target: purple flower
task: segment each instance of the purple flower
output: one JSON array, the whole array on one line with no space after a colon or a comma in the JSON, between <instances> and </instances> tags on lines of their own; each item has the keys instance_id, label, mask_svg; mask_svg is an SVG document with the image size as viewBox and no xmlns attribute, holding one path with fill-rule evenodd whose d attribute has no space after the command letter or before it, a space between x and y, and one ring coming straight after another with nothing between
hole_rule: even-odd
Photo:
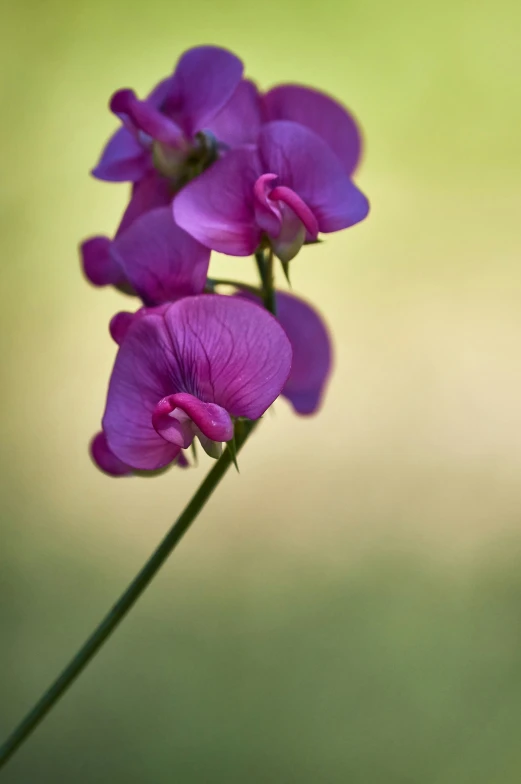
<instances>
[{"instance_id":1,"label":"purple flower","mask_svg":"<svg viewBox=\"0 0 521 784\"><path fill-rule=\"evenodd\" d=\"M263 237L267 237L276 255L284 262L294 257L304 242L316 240L319 232L333 232L353 225L366 217L369 207L366 197L359 191L339 165L337 158L324 141L313 132L301 125L287 120L265 124L260 130L257 148L243 148L232 151L182 190L174 199L174 214L176 222L201 243L214 250L237 256L250 255L257 249Z\"/></svg>"},{"instance_id":2,"label":"purple flower","mask_svg":"<svg viewBox=\"0 0 521 784\"><path fill-rule=\"evenodd\" d=\"M146 100L139 100L131 89L118 90L111 98L110 107L125 125L111 137L92 173L100 180L137 182L151 171L154 161L161 171L172 177L180 177L186 166L207 155L209 139L201 134L234 93L242 77L243 64L235 55L223 49L210 46L189 49L180 57L173 75L159 83Z\"/></svg>"},{"instance_id":3,"label":"purple flower","mask_svg":"<svg viewBox=\"0 0 521 784\"><path fill-rule=\"evenodd\" d=\"M136 473L131 467L119 460L109 448L104 431L99 431L92 439L90 445L90 454L93 461L98 468L104 473L113 477L130 476ZM189 467L189 462L181 451L174 463L179 467L184 468Z\"/></svg>"},{"instance_id":4,"label":"purple flower","mask_svg":"<svg viewBox=\"0 0 521 784\"><path fill-rule=\"evenodd\" d=\"M218 455L218 445L233 438L233 417L259 418L280 394L291 369L291 346L282 328L272 316L256 304L233 297L202 295L183 299L145 313L130 323L118 351L109 387L106 409L103 419L103 429L110 452L126 465L138 470L155 470L171 463L197 436L206 450L213 455Z\"/></svg>"},{"instance_id":5,"label":"purple flower","mask_svg":"<svg viewBox=\"0 0 521 784\"><path fill-rule=\"evenodd\" d=\"M84 242L81 247L81 253L84 271L88 279L96 286L113 285L138 294L146 305L155 305L189 295L201 293L204 289L211 252L175 224L170 207L158 207L138 217L112 241L105 237L94 237Z\"/></svg>"},{"instance_id":6,"label":"purple flower","mask_svg":"<svg viewBox=\"0 0 521 784\"><path fill-rule=\"evenodd\" d=\"M111 450L108 445L105 433L101 430L92 439L90 445L90 454L93 461L101 471L111 476L117 477L131 475L133 472L132 468L117 458Z\"/></svg>"},{"instance_id":7,"label":"purple flower","mask_svg":"<svg viewBox=\"0 0 521 784\"><path fill-rule=\"evenodd\" d=\"M277 318L284 330L291 344L292 350L292 365L290 374L281 393L291 404L297 414L304 415L314 414L319 409L332 366L332 351L331 340L327 327L318 312L305 300L292 294L276 291L276 308ZM235 296L252 301L261 301L250 293L240 292ZM117 314L123 318L126 314Z\"/></svg>"},{"instance_id":8,"label":"purple flower","mask_svg":"<svg viewBox=\"0 0 521 784\"><path fill-rule=\"evenodd\" d=\"M305 300L287 293L277 292L276 297L277 318L281 324L292 346L293 356L291 372L281 393L292 405L297 414L308 415L315 413L321 405L322 399L332 366L332 350L331 341L327 328L318 312Z\"/></svg>"},{"instance_id":9,"label":"purple flower","mask_svg":"<svg viewBox=\"0 0 521 784\"><path fill-rule=\"evenodd\" d=\"M255 84L248 80L243 80L237 88L233 96L223 109L212 121L209 128L219 140L233 147L255 143L262 124L270 121L287 120L297 122L313 131L324 140L339 159L347 175L352 176L360 160L362 144L361 134L356 122L352 116L342 105L326 94L317 90L299 85L287 84L279 85L262 95Z\"/></svg>"}]
</instances>

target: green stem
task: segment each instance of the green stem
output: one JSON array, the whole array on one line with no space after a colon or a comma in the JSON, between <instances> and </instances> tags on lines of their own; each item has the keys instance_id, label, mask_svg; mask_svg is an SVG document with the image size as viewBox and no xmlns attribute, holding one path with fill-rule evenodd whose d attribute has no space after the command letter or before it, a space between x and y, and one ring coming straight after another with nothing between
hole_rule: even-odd
<instances>
[{"instance_id":1,"label":"green stem","mask_svg":"<svg viewBox=\"0 0 521 784\"><path fill-rule=\"evenodd\" d=\"M265 308L274 315L276 315L276 306L274 282L274 255L272 250L270 247L266 252L264 259L265 278L263 282L263 300Z\"/></svg>"},{"instance_id":2,"label":"green stem","mask_svg":"<svg viewBox=\"0 0 521 784\"><path fill-rule=\"evenodd\" d=\"M22 745L86 667L137 601L180 541L206 503L233 462L232 454L227 448L213 467L164 539L116 603L61 674L26 716L0 749L0 770L18 749ZM238 421L236 428L236 450L239 451L256 425L256 422Z\"/></svg>"},{"instance_id":3,"label":"green stem","mask_svg":"<svg viewBox=\"0 0 521 784\"><path fill-rule=\"evenodd\" d=\"M257 296L261 296L261 291L259 287L231 279L225 278L209 278L207 281L207 286L213 292L214 287L220 285L225 285L232 286L240 290L244 290Z\"/></svg>"}]
</instances>

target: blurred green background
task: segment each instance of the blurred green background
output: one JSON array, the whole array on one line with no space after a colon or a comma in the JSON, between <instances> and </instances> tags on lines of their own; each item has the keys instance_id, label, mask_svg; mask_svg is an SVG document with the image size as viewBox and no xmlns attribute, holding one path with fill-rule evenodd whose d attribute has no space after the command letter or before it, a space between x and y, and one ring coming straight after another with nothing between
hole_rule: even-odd
<instances>
[{"instance_id":1,"label":"blurred green background","mask_svg":"<svg viewBox=\"0 0 521 784\"><path fill-rule=\"evenodd\" d=\"M1 306L0 734L6 734L58 672L143 562L195 488L208 466L151 480L109 480L91 467L85 446L99 425L114 349L106 331L109 317L129 302L116 292L92 290L80 275L76 245L86 235L113 231L125 203L126 187L99 183L87 176L115 122L105 106L113 89L131 85L142 96L191 44L216 43L237 51L261 86L295 80L331 91L357 114L366 135L366 156L356 179L373 203L368 221L303 252L293 264L294 289L315 301L329 320L336 344L336 370L321 415L298 420L282 401L241 455L241 475L230 474L167 567L106 648L0 778L8 784L118 782L428 784L512 784L521 780L521 286L519 229L521 158L521 6L513 0L362 1L165 2L164 0L27 1L2 5L0 49L3 120L0 129L3 180L0 188ZM250 262L215 258L212 269L240 276Z\"/></svg>"}]
</instances>

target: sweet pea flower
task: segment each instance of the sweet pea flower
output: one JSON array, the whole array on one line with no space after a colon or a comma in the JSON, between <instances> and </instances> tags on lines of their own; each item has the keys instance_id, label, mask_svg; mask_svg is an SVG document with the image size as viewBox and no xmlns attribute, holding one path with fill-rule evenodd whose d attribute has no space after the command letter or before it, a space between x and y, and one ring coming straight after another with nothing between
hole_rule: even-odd
<instances>
[{"instance_id":1,"label":"sweet pea flower","mask_svg":"<svg viewBox=\"0 0 521 784\"><path fill-rule=\"evenodd\" d=\"M369 211L368 201L338 164L338 159L325 142L311 130L292 121L274 121L261 127L256 148L248 147L233 150L185 187L173 200L175 221L197 240L211 249L231 255L244 256L252 254L266 237L277 256L284 262L291 261L305 241L316 241L319 232L329 233L349 227L364 219Z\"/></svg>"},{"instance_id":2,"label":"sweet pea flower","mask_svg":"<svg viewBox=\"0 0 521 784\"><path fill-rule=\"evenodd\" d=\"M91 441L89 451L94 464L104 473L112 477L132 476L138 473L132 468L118 459L110 449L104 431L99 431ZM189 467L189 462L181 451L177 458L174 462L177 467L184 468Z\"/></svg>"},{"instance_id":3,"label":"sweet pea flower","mask_svg":"<svg viewBox=\"0 0 521 784\"><path fill-rule=\"evenodd\" d=\"M103 236L93 237L83 243L80 249L85 276L96 286L113 285L130 293L138 294L146 306L156 305L192 294L199 294L204 290L211 252L174 223L171 207L158 207L138 217L112 241Z\"/></svg>"},{"instance_id":4,"label":"sweet pea flower","mask_svg":"<svg viewBox=\"0 0 521 784\"><path fill-rule=\"evenodd\" d=\"M154 165L170 178L182 177L185 167L202 165L213 152L213 138L203 134L204 130L232 96L240 82L243 70L243 63L229 51L213 46L201 46L186 51L179 60L173 74L158 84L145 100L139 100L131 89L118 90L111 98L110 107L123 123L123 127L111 137L92 173L98 179L117 182L124 181L137 182L149 173Z\"/></svg>"},{"instance_id":5,"label":"sweet pea flower","mask_svg":"<svg viewBox=\"0 0 521 784\"><path fill-rule=\"evenodd\" d=\"M135 470L151 471L164 467L178 458L182 449L189 447L196 435L209 455L218 456L220 444L233 438L235 417L259 418L279 395L290 373L292 351L284 330L270 314L258 305L238 298L216 295L198 295L146 312L131 322L122 340L113 369L102 425L109 451L122 463Z\"/></svg>"},{"instance_id":6,"label":"sweet pea flower","mask_svg":"<svg viewBox=\"0 0 521 784\"><path fill-rule=\"evenodd\" d=\"M325 141L337 157L347 175L352 176L361 158L362 144L361 133L354 118L341 104L325 93L302 85L292 84L281 84L262 94L252 81L244 79L223 109L211 122L209 128L220 141L232 147L255 143L262 124L278 120L295 121L313 131Z\"/></svg>"},{"instance_id":7,"label":"sweet pea flower","mask_svg":"<svg viewBox=\"0 0 521 784\"><path fill-rule=\"evenodd\" d=\"M329 332L320 314L306 300L286 292L277 291L275 296L277 319L283 328L290 342L292 349L292 365L290 374L280 394L288 400L297 414L302 415L315 414L320 407L325 389L332 368L332 347ZM250 293L240 292L235 296L252 301L261 301Z\"/></svg>"}]
</instances>

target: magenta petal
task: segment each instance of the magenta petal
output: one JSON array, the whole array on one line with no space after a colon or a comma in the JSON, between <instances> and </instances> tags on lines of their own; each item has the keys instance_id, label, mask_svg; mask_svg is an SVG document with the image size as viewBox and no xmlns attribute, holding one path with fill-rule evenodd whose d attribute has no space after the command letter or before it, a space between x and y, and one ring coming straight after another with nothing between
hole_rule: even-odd
<instances>
[{"instance_id":1,"label":"magenta petal","mask_svg":"<svg viewBox=\"0 0 521 784\"><path fill-rule=\"evenodd\" d=\"M118 351L110 382L103 424L109 447L119 459L138 470L154 470L166 466L178 456L181 448L164 440L153 427L152 416L158 402L172 391L172 370L169 353L170 339L165 327L162 311L152 311L132 323Z\"/></svg>"},{"instance_id":2,"label":"magenta petal","mask_svg":"<svg viewBox=\"0 0 521 784\"><path fill-rule=\"evenodd\" d=\"M252 255L259 243L262 233L255 220L253 194L254 185L261 172L256 152L252 150L240 149L231 152L186 186L175 198L173 203L174 217L177 224L205 246L214 250L234 256L243 256Z\"/></svg>"},{"instance_id":3,"label":"magenta petal","mask_svg":"<svg viewBox=\"0 0 521 784\"><path fill-rule=\"evenodd\" d=\"M291 363L291 347L283 330L274 318L260 306L237 298L215 295L205 295L183 299L171 305L165 313L165 321L173 346L182 346L188 363L183 372L191 374L191 382L177 391L187 392L202 401L215 404L225 409L232 416L242 416L254 419L260 417L278 395L289 374ZM184 410L198 423L195 413L183 405Z\"/></svg>"},{"instance_id":4,"label":"magenta petal","mask_svg":"<svg viewBox=\"0 0 521 784\"><path fill-rule=\"evenodd\" d=\"M170 207L161 207L150 211L140 217L113 241L111 252L128 280L147 305L155 305L189 295L201 293L204 289L210 256L210 251L175 224Z\"/></svg>"},{"instance_id":5,"label":"magenta petal","mask_svg":"<svg viewBox=\"0 0 521 784\"><path fill-rule=\"evenodd\" d=\"M319 408L332 365L332 352L331 341L327 328L317 311L306 301L291 294L276 292L277 316L289 339L293 350L293 359L291 372L282 392L283 396L289 400L297 413L305 415L312 414Z\"/></svg>"},{"instance_id":6,"label":"magenta petal","mask_svg":"<svg viewBox=\"0 0 521 784\"><path fill-rule=\"evenodd\" d=\"M281 392L291 369L291 347L284 331L274 318L258 305L237 298L214 295L202 295L185 298L167 306L150 310L132 322L118 351L110 383L103 425L111 451L121 460L136 469L152 470L165 466L178 456L180 447L166 440L155 429L153 419L159 402L168 397L185 412L206 437L212 439L225 438L231 433L229 418L241 416L255 419L262 415Z\"/></svg>"},{"instance_id":7,"label":"magenta petal","mask_svg":"<svg viewBox=\"0 0 521 784\"><path fill-rule=\"evenodd\" d=\"M126 128L120 128L109 140L96 167L91 172L94 177L103 181L122 182L126 181L135 182L145 175L149 167L149 154Z\"/></svg>"},{"instance_id":8,"label":"magenta petal","mask_svg":"<svg viewBox=\"0 0 521 784\"><path fill-rule=\"evenodd\" d=\"M302 86L289 84L277 86L264 95L263 102L268 120L290 120L305 126L313 131L323 139L342 162L345 172L351 177L360 159L362 142L359 129L354 119L343 106L327 95L316 90Z\"/></svg>"},{"instance_id":9,"label":"magenta petal","mask_svg":"<svg viewBox=\"0 0 521 784\"><path fill-rule=\"evenodd\" d=\"M200 431L208 438L213 441L219 442L230 441L233 437L234 429L232 421L227 411L220 406L213 403L206 403L187 393L178 393L170 397L170 404L181 409L185 412Z\"/></svg>"},{"instance_id":10,"label":"magenta petal","mask_svg":"<svg viewBox=\"0 0 521 784\"><path fill-rule=\"evenodd\" d=\"M255 84L248 80L242 80L231 98L219 113L206 127L212 132L219 142L231 148L255 143L262 123L260 96Z\"/></svg>"},{"instance_id":11,"label":"magenta petal","mask_svg":"<svg viewBox=\"0 0 521 784\"><path fill-rule=\"evenodd\" d=\"M115 314L112 318L109 324L109 332L112 338L117 345L121 345L122 342L128 330L136 315L135 313L124 311L122 311Z\"/></svg>"},{"instance_id":12,"label":"magenta petal","mask_svg":"<svg viewBox=\"0 0 521 784\"><path fill-rule=\"evenodd\" d=\"M110 238L103 236L95 236L84 241L80 246L80 255L84 273L88 280L95 286L116 285L121 283L125 280L124 275L117 263L112 257L110 252L112 244Z\"/></svg>"},{"instance_id":13,"label":"magenta petal","mask_svg":"<svg viewBox=\"0 0 521 784\"><path fill-rule=\"evenodd\" d=\"M292 190L284 186L274 187L269 197L276 201L281 201L291 208L291 209L303 224L307 232L314 241L317 237L318 233L318 223L316 218L313 213L301 198Z\"/></svg>"},{"instance_id":14,"label":"magenta petal","mask_svg":"<svg viewBox=\"0 0 521 784\"><path fill-rule=\"evenodd\" d=\"M121 345L132 323L137 319L141 318L150 313L160 314L166 310L169 303L154 307L142 307L134 312L122 311L115 314L112 318L109 324L109 333L116 344Z\"/></svg>"},{"instance_id":15,"label":"magenta petal","mask_svg":"<svg viewBox=\"0 0 521 784\"><path fill-rule=\"evenodd\" d=\"M208 124L232 96L240 82L243 71L243 65L240 59L227 50L212 46L203 46L193 48L184 53L178 63L171 81L169 96L164 111L182 114L184 131L190 136L206 128Z\"/></svg>"},{"instance_id":16,"label":"magenta petal","mask_svg":"<svg viewBox=\"0 0 521 784\"><path fill-rule=\"evenodd\" d=\"M194 436L194 431L192 423L189 416L174 403L175 394L162 399L155 408L152 417L152 423L157 433L166 440L184 449L188 448L192 443Z\"/></svg>"},{"instance_id":17,"label":"magenta petal","mask_svg":"<svg viewBox=\"0 0 521 784\"><path fill-rule=\"evenodd\" d=\"M277 173L281 184L290 188L298 194L316 216L320 232L332 232L351 226L365 218L369 210L367 199L354 185L338 164L337 158L324 141L310 130L296 123L287 121L279 121L266 124L261 130L259 137L259 149L264 170Z\"/></svg>"},{"instance_id":18,"label":"magenta petal","mask_svg":"<svg viewBox=\"0 0 521 784\"><path fill-rule=\"evenodd\" d=\"M131 89L123 89L117 91L112 97L110 103L110 109L125 122L125 125L145 134L152 139L174 147L183 144L184 134L177 124L163 114L148 101L140 101Z\"/></svg>"},{"instance_id":19,"label":"magenta petal","mask_svg":"<svg viewBox=\"0 0 521 784\"><path fill-rule=\"evenodd\" d=\"M307 415L315 413L319 407L332 368L332 345L328 330L321 316L308 302L297 296L284 292L276 291L277 318L284 330L291 344L293 354L291 372L280 395L287 398L298 414ZM254 302L261 301L252 294L241 292L234 297Z\"/></svg>"},{"instance_id":20,"label":"magenta petal","mask_svg":"<svg viewBox=\"0 0 521 784\"><path fill-rule=\"evenodd\" d=\"M280 208L269 198L273 189L273 183L277 181L278 177L274 174L268 173L260 176L256 181L253 188L254 196L254 203L255 219L259 227L268 234L272 236L277 236L280 232L282 216Z\"/></svg>"},{"instance_id":21,"label":"magenta petal","mask_svg":"<svg viewBox=\"0 0 521 784\"><path fill-rule=\"evenodd\" d=\"M151 170L138 182L133 185L131 198L118 228L117 234L121 233L127 228L139 217L145 213L157 207L166 206L170 204L172 200L172 193L170 184L167 179L158 174L155 170Z\"/></svg>"},{"instance_id":22,"label":"magenta petal","mask_svg":"<svg viewBox=\"0 0 521 784\"><path fill-rule=\"evenodd\" d=\"M256 304L235 298L213 295L202 295L183 299L170 305L151 310L132 322L118 351L110 383L103 425L111 451L121 460L136 469L152 470L165 466L178 456L180 447L162 437L155 429L153 419L159 402L168 397L185 412L207 437L226 437L230 432L226 415L259 418L280 393L291 368L291 347L283 329L270 314ZM169 437L181 440L170 430Z\"/></svg>"},{"instance_id":23,"label":"magenta petal","mask_svg":"<svg viewBox=\"0 0 521 784\"><path fill-rule=\"evenodd\" d=\"M90 453L93 461L101 471L111 476L127 476L132 474L132 468L117 458L110 449L107 443L105 432L101 431L92 439L90 446Z\"/></svg>"}]
</instances>

